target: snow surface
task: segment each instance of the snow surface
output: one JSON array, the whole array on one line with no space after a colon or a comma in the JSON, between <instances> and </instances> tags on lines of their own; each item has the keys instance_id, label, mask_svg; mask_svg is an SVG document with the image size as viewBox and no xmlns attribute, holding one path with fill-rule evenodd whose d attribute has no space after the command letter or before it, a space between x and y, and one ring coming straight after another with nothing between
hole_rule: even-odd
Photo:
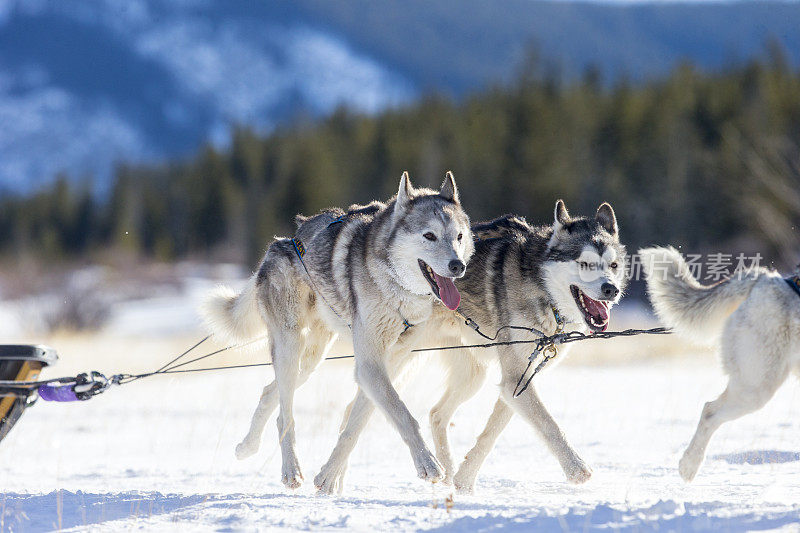
<instances>
[{"instance_id":1,"label":"snow surface","mask_svg":"<svg viewBox=\"0 0 800 533\"><path fill-rule=\"evenodd\" d=\"M273 377L268 367L146 380L114 389L88 402L77 404L36 404L0 446L2 496L0 530L37 531L59 528L82 530L311 530L486 531L502 528L524 531L693 531L798 530L800 521L800 424L797 382L786 384L764 410L723 427L711 442L708 460L691 486L677 475L677 459L693 432L702 404L724 388L724 377L713 359L704 354L662 360L591 366L561 365L539 379L540 394L576 449L595 471L588 484L574 487L565 481L558 465L529 427L515 417L486 461L473 495L454 494L452 507L445 505L452 488L418 481L407 448L381 415L373 418L351 459L346 488L342 497L316 496L311 480L333 447L344 406L353 394L351 362L326 362L296 396L297 446L307 483L293 493L280 484L280 460L275 423L268 424L261 452L244 462L234 459L233 447L244 434L262 385ZM112 372L149 369L192 339L116 341L109 337L56 339L63 360L46 374L53 377L89 368ZM457 412L451 432L454 449L459 457L471 446L495 400L495 375L478 395ZM402 393L428 438L427 411L437 398L438 380L424 382L418 369L429 364L438 377L435 356L422 356ZM237 355L230 362L264 360L264 354L251 352ZM636 353L647 354L647 341L636 342Z\"/></svg>"}]
</instances>

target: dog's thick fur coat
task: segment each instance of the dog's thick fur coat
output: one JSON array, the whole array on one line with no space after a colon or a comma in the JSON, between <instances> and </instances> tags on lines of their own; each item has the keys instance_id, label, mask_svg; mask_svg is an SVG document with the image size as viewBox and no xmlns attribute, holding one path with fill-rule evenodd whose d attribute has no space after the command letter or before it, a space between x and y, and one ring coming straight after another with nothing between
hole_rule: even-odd
<instances>
[{"instance_id":1,"label":"dog's thick fur coat","mask_svg":"<svg viewBox=\"0 0 800 533\"><path fill-rule=\"evenodd\" d=\"M466 274L458 283L462 298L459 311L475 320L484 332L492 334L504 325L513 324L533 327L551 335L557 328L553 307L557 308L567 329L585 331L589 324L571 288L578 288L582 298L599 300L606 309L618 301L625 284L625 250L619 241L616 219L610 205L602 204L593 218L571 217L560 200L556 205L554 224L534 228L518 217L508 216L474 226L476 250ZM440 353L448 371L447 385L441 399L429 413L437 457L445 470L445 482L453 482L460 491L472 491L479 468L515 412L532 425L558 460L570 482L580 483L589 479L591 471L570 445L531 385L523 395L514 398L513 390L528 361L531 345L516 345L477 350L447 351ZM499 398L482 434L457 471L448 439L448 425L457 408L475 394L484 383L488 364L499 364L502 376ZM363 393L359 393L349 408L337 446L314 481L322 492L341 492L348 458L372 410ZM431 336L438 337L430 346L470 344L483 340L459 318L439 305L429 325ZM507 329L500 331L499 341L535 338L532 334ZM589 274L582 265L593 259L598 270ZM568 352L568 345L563 345L559 359Z\"/></svg>"},{"instance_id":2,"label":"dog's thick fur coat","mask_svg":"<svg viewBox=\"0 0 800 533\"><path fill-rule=\"evenodd\" d=\"M800 374L800 298L777 273L758 268L735 274L730 279L711 286L702 285L693 277L687 264L679 252L673 248L647 248L639 251L647 278L649 296L660 319L678 333L705 344L719 344L724 371L728 376L728 386L718 398L705 404L695 434L680 460L679 472L685 481L693 480L704 458L706 449L713 434L722 424L758 410L766 404L791 372Z\"/></svg>"},{"instance_id":3,"label":"dog's thick fur coat","mask_svg":"<svg viewBox=\"0 0 800 533\"><path fill-rule=\"evenodd\" d=\"M397 371L397 365L424 334L437 296L454 308L459 296L451 279L462 276L473 249L469 220L461 206L454 178L448 173L440 191L413 188L406 173L402 177L397 197L386 203L374 202L365 206L353 206L348 210L330 209L312 217L299 217L295 239L278 238L270 245L260 266L240 295L221 287L205 303L203 313L211 330L219 337L234 342L248 341L267 332L276 380L265 388L246 437L236 449L237 456L243 458L257 452L267 417L279 406L278 426L282 457L282 482L291 489L301 485L302 476L295 450L293 403L295 390L315 369L339 334L351 336L355 349L355 378L361 389L392 422L408 446L420 478L436 481L444 477L442 469L420 435L419 426L390 382ZM295 247L304 249L299 258Z\"/></svg>"}]
</instances>

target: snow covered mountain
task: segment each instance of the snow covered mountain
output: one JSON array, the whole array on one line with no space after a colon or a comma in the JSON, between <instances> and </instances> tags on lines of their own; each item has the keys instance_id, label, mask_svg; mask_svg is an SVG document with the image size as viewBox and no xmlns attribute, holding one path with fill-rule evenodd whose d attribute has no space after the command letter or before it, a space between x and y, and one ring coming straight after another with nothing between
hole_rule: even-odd
<instances>
[{"instance_id":1,"label":"snow covered mountain","mask_svg":"<svg viewBox=\"0 0 800 533\"><path fill-rule=\"evenodd\" d=\"M412 99L415 90L410 82L351 46L334 34L310 26L281 8L254 6L252 2L227 1L223 3L194 0L12 1L2 0L0 16L0 186L23 191L51 179L55 173L107 175L117 160L154 160L186 153L205 141L225 144L232 124L247 124L264 130L295 114L314 116L329 113L341 104L368 113Z\"/></svg>"},{"instance_id":2,"label":"snow covered mountain","mask_svg":"<svg viewBox=\"0 0 800 533\"><path fill-rule=\"evenodd\" d=\"M545 62L554 62L566 76L579 76L588 65L598 66L605 80L625 77L634 81L660 75L687 58L702 68L715 69L764 54L767 41L780 42L791 64L800 65L800 3L793 1L656 3L512 0L491 3L484 0L350 0L338 2L317 0L0 0L0 191L28 192L51 181L56 173L65 172L74 178L93 176L101 187L117 162L161 161L192 153L204 142L225 145L232 124L247 125L263 132L297 117L320 117L341 106L370 113L411 101L427 90L460 96L512 77L534 44Z\"/></svg>"}]
</instances>

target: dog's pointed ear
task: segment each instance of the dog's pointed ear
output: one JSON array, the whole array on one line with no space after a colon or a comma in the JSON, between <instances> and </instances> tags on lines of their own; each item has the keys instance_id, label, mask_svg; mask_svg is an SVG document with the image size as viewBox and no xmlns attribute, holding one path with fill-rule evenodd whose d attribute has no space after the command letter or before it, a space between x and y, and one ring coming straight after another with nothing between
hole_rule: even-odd
<instances>
[{"instance_id":1,"label":"dog's pointed ear","mask_svg":"<svg viewBox=\"0 0 800 533\"><path fill-rule=\"evenodd\" d=\"M460 200L458 191L453 173L447 170L445 178L440 190L440 195L446 199L454 203L459 204Z\"/></svg>"},{"instance_id":2,"label":"dog's pointed ear","mask_svg":"<svg viewBox=\"0 0 800 533\"><path fill-rule=\"evenodd\" d=\"M618 235L618 227L616 217L613 209L609 203L605 202L599 206L596 215L596 221L613 236Z\"/></svg>"},{"instance_id":3,"label":"dog's pointed ear","mask_svg":"<svg viewBox=\"0 0 800 533\"><path fill-rule=\"evenodd\" d=\"M399 188L396 199L395 211L401 211L406 209L412 197L413 189L408 172L404 171L401 177Z\"/></svg>"},{"instance_id":4,"label":"dog's pointed ear","mask_svg":"<svg viewBox=\"0 0 800 533\"><path fill-rule=\"evenodd\" d=\"M554 229L557 231L561 229L566 225L570 223L571 219L564 202L561 198L556 203L555 207L554 216Z\"/></svg>"}]
</instances>

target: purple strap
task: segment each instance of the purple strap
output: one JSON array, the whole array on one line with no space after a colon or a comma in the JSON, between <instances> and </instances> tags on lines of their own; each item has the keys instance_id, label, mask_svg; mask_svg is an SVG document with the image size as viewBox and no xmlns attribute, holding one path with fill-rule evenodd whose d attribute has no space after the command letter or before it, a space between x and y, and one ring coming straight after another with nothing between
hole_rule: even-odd
<instances>
[{"instance_id":1,"label":"purple strap","mask_svg":"<svg viewBox=\"0 0 800 533\"><path fill-rule=\"evenodd\" d=\"M39 386L38 393L41 398L46 401L66 402L77 401L79 400L73 389L74 384L65 385L49 384L44 384Z\"/></svg>"}]
</instances>

